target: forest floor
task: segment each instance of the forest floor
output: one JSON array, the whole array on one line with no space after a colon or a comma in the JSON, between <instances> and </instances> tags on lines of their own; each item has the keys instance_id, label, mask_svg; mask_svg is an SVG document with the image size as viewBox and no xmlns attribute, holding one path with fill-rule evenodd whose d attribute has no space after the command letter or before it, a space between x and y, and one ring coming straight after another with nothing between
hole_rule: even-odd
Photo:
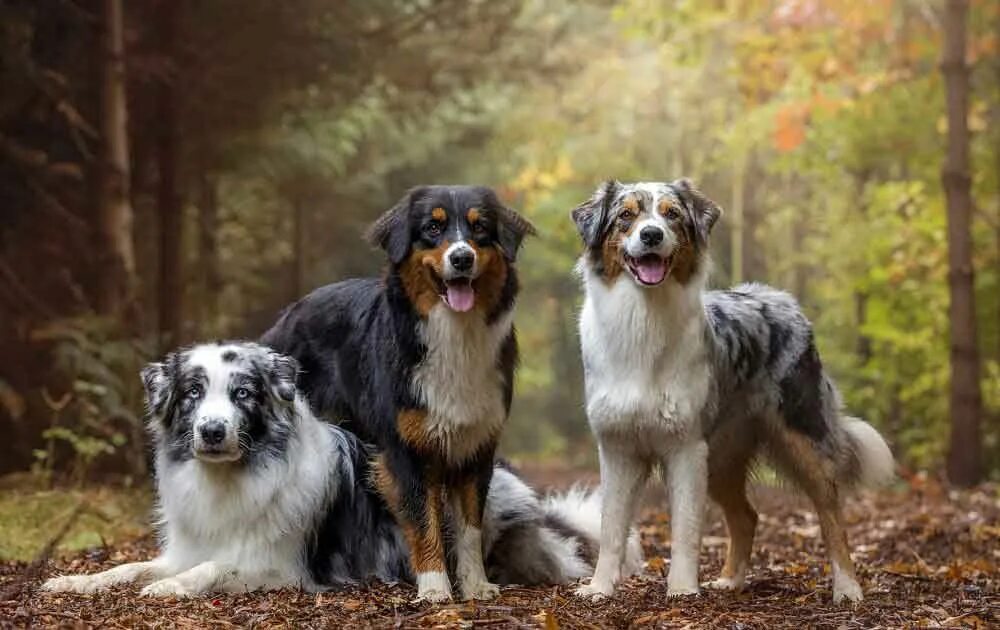
<instances>
[{"instance_id":1,"label":"forest floor","mask_svg":"<svg viewBox=\"0 0 1000 630\"><path fill-rule=\"evenodd\" d=\"M651 491L640 527L647 560L646 575L629 580L615 597L596 604L575 598L572 587L504 588L499 599L486 603L437 606L410 603L415 593L410 587L377 585L334 593L308 594L295 590L179 600L153 600L137 597L137 589L128 587L97 596L42 594L36 586L50 574L90 572L155 555L154 540L148 535L35 563L15 562L0 563L0 627L240 627L513 628L614 628L637 627L690 628L809 628L1000 627L1000 486L987 484L971 491L951 491L934 481L918 477L887 491L850 498L846 506L849 534L866 597L860 605L833 605L818 524L805 499L778 488L755 488L754 497L761 514L749 586L740 594L714 592L674 599L666 597L666 574L669 564L669 518L662 511L659 492ZM707 579L719 571L725 550L724 527L714 507L707 523L701 577ZM565 477L531 474L534 481L560 483Z\"/></svg>"}]
</instances>

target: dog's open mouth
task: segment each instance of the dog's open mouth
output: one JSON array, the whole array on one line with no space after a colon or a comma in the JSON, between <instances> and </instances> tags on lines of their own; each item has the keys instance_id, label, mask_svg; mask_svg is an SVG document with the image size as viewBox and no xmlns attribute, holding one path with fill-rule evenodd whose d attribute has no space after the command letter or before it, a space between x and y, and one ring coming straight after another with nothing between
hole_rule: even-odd
<instances>
[{"instance_id":1,"label":"dog's open mouth","mask_svg":"<svg viewBox=\"0 0 1000 630\"><path fill-rule=\"evenodd\" d=\"M665 258L657 254L646 254L637 258L626 256L626 262L629 269L632 274L642 285L649 286L654 286L660 284L668 274L672 261L672 256Z\"/></svg>"},{"instance_id":2,"label":"dog's open mouth","mask_svg":"<svg viewBox=\"0 0 1000 630\"><path fill-rule=\"evenodd\" d=\"M472 309L475 303L475 290L472 285L472 279L467 277L448 280L439 280L440 294L443 300L453 311L460 312L466 312Z\"/></svg>"}]
</instances>

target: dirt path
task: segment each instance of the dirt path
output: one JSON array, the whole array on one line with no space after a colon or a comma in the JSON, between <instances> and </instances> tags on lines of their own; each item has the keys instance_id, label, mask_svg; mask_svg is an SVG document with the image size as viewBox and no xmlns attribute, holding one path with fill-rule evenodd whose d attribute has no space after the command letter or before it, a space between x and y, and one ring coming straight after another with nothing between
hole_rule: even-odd
<instances>
[{"instance_id":1,"label":"dirt path","mask_svg":"<svg viewBox=\"0 0 1000 630\"><path fill-rule=\"evenodd\" d=\"M197 627L231 626L276 627L398 628L421 627L545 628L638 627L691 628L803 628L1000 627L1000 488L991 485L964 492L948 491L935 483L915 480L908 488L850 499L847 506L851 540L867 597L858 607L831 605L830 585L816 521L804 500L784 491L758 488L755 499L762 513L749 588L740 595L710 592L694 597L667 599L665 581L669 551L669 519L655 508L646 508L642 522L643 541L648 562L646 576L627 582L618 597L595 605L575 598L570 587L537 589L507 588L498 600L485 605L428 606L411 604L412 588L383 586L317 595L294 591L204 598L188 601L152 601L136 597L136 590L129 588L95 597L42 595L34 591L37 582L26 583L10 601L0 602L0 626ZM101 549L54 563L46 573L95 571L129 560L149 557L155 549L149 537L114 549ZM714 508L707 529L703 559L703 580L719 570L725 548L724 529ZM23 565L0 565L0 594L17 584Z\"/></svg>"}]
</instances>

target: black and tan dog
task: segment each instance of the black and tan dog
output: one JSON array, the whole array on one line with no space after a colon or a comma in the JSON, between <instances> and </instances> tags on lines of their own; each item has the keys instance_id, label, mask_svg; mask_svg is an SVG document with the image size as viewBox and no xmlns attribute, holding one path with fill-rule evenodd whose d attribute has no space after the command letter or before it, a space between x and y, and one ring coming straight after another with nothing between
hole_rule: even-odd
<instances>
[{"instance_id":1,"label":"black and tan dog","mask_svg":"<svg viewBox=\"0 0 1000 630\"><path fill-rule=\"evenodd\" d=\"M500 202L493 191L484 187L428 186L415 188L371 226L368 239L387 253L391 265L384 278L353 279L322 287L290 307L261 341L298 359L303 369L300 383L317 412L338 417L363 438L378 445L380 453L375 468L376 484L395 512L409 544L420 599L443 601L452 598L442 537L444 501L450 501L460 518L456 534L457 576L463 598L492 599L499 590L486 577L482 553L482 518L484 499L492 475L495 448L510 407L517 350L512 318L518 286L514 263L523 238L534 231L530 223Z\"/></svg>"}]
</instances>

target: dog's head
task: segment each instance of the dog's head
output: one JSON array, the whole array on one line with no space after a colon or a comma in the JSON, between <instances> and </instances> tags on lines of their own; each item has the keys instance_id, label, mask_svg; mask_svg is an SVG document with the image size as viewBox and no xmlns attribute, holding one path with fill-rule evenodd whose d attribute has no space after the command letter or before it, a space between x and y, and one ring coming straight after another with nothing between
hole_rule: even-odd
<instances>
[{"instance_id":1,"label":"dog's head","mask_svg":"<svg viewBox=\"0 0 1000 630\"><path fill-rule=\"evenodd\" d=\"M391 209L384 214L372 225L367 234L369 242L383 249L402 279L409 295L422 316L441 300L453 311L466 312L476 308L489 312L507 280L509 267L514 263L524 237L535 232L530 222L500 202L492 189L476 186L421 186L411 190Z\"/></svg>"},{"instance_id":2,"label":"dog's head","mask_svg":"<svg viewBox=\"0 0 1000 630\"><path fill-rule=\"evenodd\" d=\"M684 285L703 266L707 254L709 233L722 212L719 206L707 198L685 178L673 182L623 183L612 180L605 183L586 201L572 211L572 217L588 251L588 262L596 273L608 281L614 281L622 270L627 270L636 283L644 287L656 286L669 279Z\"/></svg>"},{"instance_id":3,"label":"dog's head","mask_svg":"<svg viewBox=\"0 0 1000 630\"><path fill-rule=\"evenodd\" d=\"M297 361L260 345L247 342L198 344L170 354L162 361L146 365L141 374L145 390L149 426L159 449L164 449L170 461L184 461L194 458L207 463L246 462L259 453L281 453L293 428L293 407L296 395Z\"/></svg>"}]
</instances>

